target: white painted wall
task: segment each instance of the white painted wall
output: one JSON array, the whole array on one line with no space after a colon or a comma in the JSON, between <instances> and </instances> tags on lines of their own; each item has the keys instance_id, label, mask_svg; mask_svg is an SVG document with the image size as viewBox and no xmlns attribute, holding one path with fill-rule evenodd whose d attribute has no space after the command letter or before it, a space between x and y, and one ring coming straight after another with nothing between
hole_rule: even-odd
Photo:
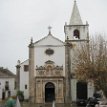
<instances>
[{"instance_id":1,"label":"white painted wall","mask_svg":"<svg viewBox=\"0 0 107 107\"><path fill-rule=\"evenodd\" d=\"M21 65L20 70L20 91L23 91L24 93L24 98L27 99L29 98L29 71L25 72L24 69L24 65L28 65L29 64L29 60L24 61L23 63L21 63L20 67ZM27 85L27 89L25 89L25 85Z\"/></svg>"},{"instance_id":2,"label":"white painted wall","mask_svg":"<svg viewBox=\"0 0 107 107\"><path fill-rule=\"evenodd\" d=\"M5 82L8 81L9 83L9 89L11 92L11 96L15 96L16 95L15 84L15 78L10 78L6 77L4 78L0 78L0 100L2 97L2 90L5 89Z\"/></svg>"},{"instance_id":3,"label":"white painted wall","mask_svg":"<svg viewBox=\"0 0 107 107\"><path fill-rule=\"evenodd\" d=\"M71 79L71 91L72 101L74 101L74 103L77 99L77 81L78 83L77 79ZM94 86L92 82L88 82L87 87L87 98L92 97L93 97L94 90Z\"/></svg>"},{"instance_id":4,"label":"white painted wall","mask_svg":"<svg viewBox=\"0 0 107 107\"><path fill-rule=\"evenodd\" d=\"M44 39L35 45L35 68L37 64L37 66L44 66L46 61L50 60L56 63L55 64L55 65L62 66L63 64L63 76L65 76L65 48L64 44L56 39L55 39L51 36L49 36L45 39ZM45 53L46 49L50 49L49 48L54 50L54 54L49 56L50 55L48 55ZM36 72L35 75L36 77ZM48 45L50 46L47 46Z\"/></svg>"},{"instance_id":5,"label":"white painted wall","mask_svg":"<svg viewBox=\"0 0 107 107\"><path fill-rule=\"evenodd\" d=\"M77 80L75 79L71 79L71 95L72 101L76 101L77 97L76 96L77 91L76 93L77 88L76 83L77 85Z\"/></svg>"},{"instance_id":6,"label":"white painted wall","mask_svg":"<svg viewBox=\"0 0 107 107\"><path fill-rule=\"evenodd\" d=\"M95 90L94 85L92 82L88 82L88 98L93 96Z\"/></svg>"}]
</instances>

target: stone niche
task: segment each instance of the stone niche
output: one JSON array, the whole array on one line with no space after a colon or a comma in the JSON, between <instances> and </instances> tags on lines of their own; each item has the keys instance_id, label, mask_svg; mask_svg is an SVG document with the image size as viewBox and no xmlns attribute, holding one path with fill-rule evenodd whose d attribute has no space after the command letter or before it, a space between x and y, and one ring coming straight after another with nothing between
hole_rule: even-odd
<instances>
[{"instance_id":1,"label":"stone niche","mask_svg":"<svg viewBox=\"0 0 107 107\"><path fill-rule=\"evenodd\" d=\"M64 103L64 80L61 76L60 78L34 78L36 79L35 82L35 93L36 91L35 95L36 97L35 98L35 102L38 103L43 103L52 102L52 100L55 100L57 104L58 103ZM51 97L48 97L49 96Z\"/></svg>"}]
</instances>

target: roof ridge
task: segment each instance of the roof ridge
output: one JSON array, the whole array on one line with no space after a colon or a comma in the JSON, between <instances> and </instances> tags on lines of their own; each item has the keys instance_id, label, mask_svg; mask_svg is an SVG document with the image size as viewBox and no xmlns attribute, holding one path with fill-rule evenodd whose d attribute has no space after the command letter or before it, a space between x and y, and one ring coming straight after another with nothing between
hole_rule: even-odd
<instances>
[{"instance_id":1,"label":"roof ridge","mask_svg":"<svg viewBox=\"0 0 107 107\"><path fill-rule=\"evenodd\" d=\"M1 73L5 75L6 74L9 76L15 76L15 74L9 70L5 68L1 67L0 70Z\"/></svg>"},{"instance_id":2,"label":"roof ridge","mask_svg":"<svg viewBox=\"0 0 107 107\"><path fill-rule=\"evenodd\" d=\"M55 39L56 39L61 42L64 43L63 41L56 37L51 34L48 34L48 35L35 42L33 43L36 44L41 41L45 39L50 36L54 38Z\"/></svg>"}]
</instances>

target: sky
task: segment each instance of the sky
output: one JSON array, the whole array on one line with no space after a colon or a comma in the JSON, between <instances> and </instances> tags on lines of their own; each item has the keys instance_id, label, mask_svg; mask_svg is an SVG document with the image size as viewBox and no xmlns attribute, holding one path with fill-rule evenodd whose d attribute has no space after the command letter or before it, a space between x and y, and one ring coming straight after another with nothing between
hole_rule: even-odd
<instances>
[{"instance_id":1,"label":"sky","mask_svg":"<svg viewBox=\"0 0 107 107\"><path fill-rule=\"evenodd\" d=\"M28 59L28 46L30 42L31 36L35 42L43 37L48 35L48 26L52 26L52 35L64 41L65 37L64 32L64 25L66 21L68 25L71 16L74 0L0 0L0 66L8 69L15 73L16 69L15 67L17 63L17 60L20 60L22 62L27 59ZM107 34L107 0L76 0L82 20L85 25L86 21L88 21L89 25L89 31L90 35L93 35L97 33L102 34Z\"/></svg>"}]
</instances>

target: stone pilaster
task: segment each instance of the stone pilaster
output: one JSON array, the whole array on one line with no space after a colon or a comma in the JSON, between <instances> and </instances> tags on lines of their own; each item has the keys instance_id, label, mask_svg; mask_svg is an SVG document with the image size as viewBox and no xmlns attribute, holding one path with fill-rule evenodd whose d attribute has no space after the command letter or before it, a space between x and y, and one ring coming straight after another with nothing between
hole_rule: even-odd
<instances>
[{"instance_id":1,"label":"stone pilaster","mask_svg":"<svg viewBox=\"0 0 107 107\"><path fill-rule=\"evenodd\" d=\"M16 90L19 91L20 89L20 60L18 60L16 67Z\"/></svg>"},{"instance_id":2,"label":"stone pilaster","mask_svg":"<svg viewBox=\"0 0 107 107\"><path fill-rule=\"evenodd\" d=\"M69 45L68 41L66 41L65 50L65 65L66 63L65 68L65 103L70 105L71 101L71 72L70 68L71 64L70 59L70 43Z\"/></svg>"},{"instance_id":3,"label":"stone pilaster","mask_svg":"<svg viewBox=\"0 0 107 107\"><path fill-rule=\"evenodd\" d=\"M35 101L35 84L34 71L35 68L34 65L35 67L34 62L35 58L34 57L34 43L33 45L32 40L29 46L29 99L31 103L34 103Z\"/></svg>"}]
</instances>

